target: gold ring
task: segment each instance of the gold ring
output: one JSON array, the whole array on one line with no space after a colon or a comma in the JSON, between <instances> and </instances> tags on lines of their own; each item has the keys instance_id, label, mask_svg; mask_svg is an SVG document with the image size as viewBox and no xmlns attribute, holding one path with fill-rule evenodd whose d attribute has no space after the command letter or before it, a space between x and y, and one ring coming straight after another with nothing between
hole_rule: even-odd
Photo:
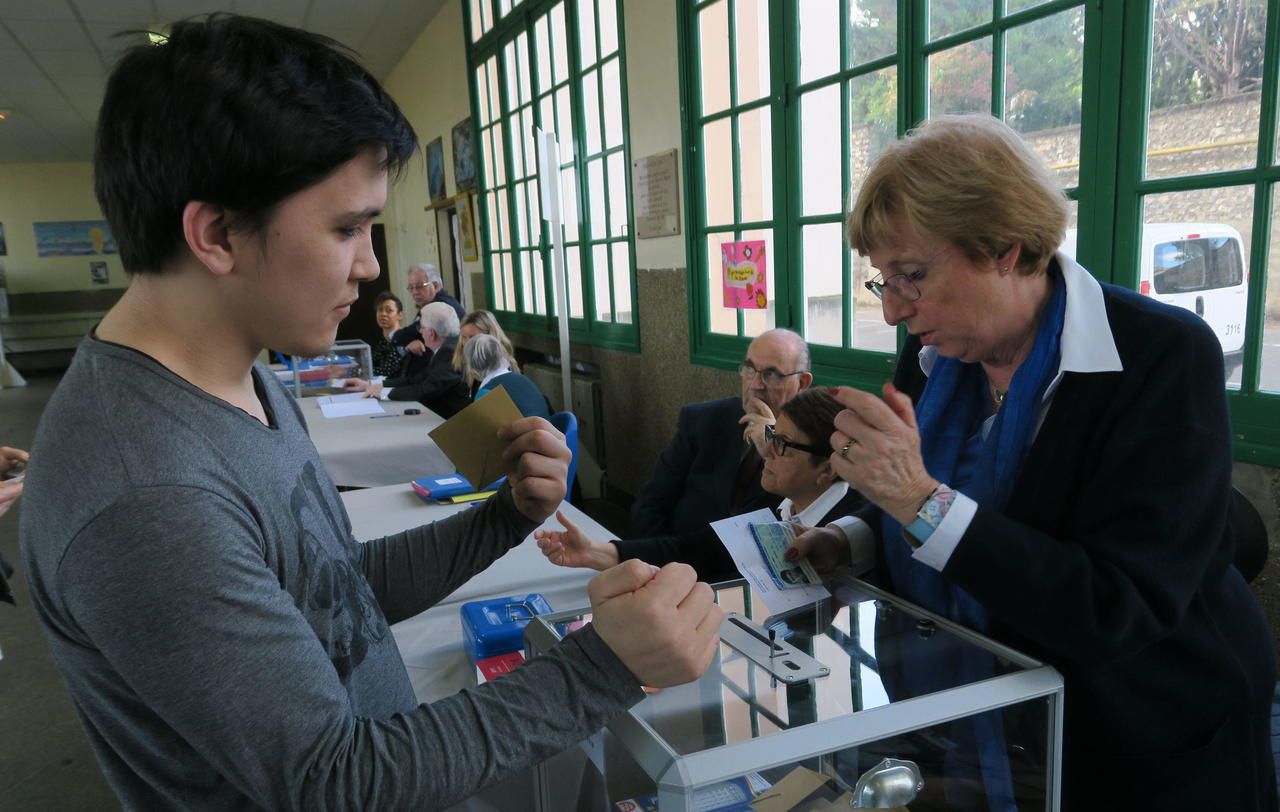
<instances>
[{"instance_id":1,"label":"gold ring","mask_svg":"<svg viewBox=\"0 0 1280 812\"><path fill-rule=\"evenodd\" d=\"M852 446L856 442L851 439L844 444L840 450L839 455L842 459L847 459L847 454Z\"/></svg>"}]
</instances>

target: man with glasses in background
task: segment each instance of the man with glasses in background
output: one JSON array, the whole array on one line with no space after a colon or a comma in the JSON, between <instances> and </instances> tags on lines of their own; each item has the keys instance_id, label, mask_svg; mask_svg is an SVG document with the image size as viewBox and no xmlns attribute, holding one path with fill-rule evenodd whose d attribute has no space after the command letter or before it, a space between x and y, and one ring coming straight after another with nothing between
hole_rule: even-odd
<instances>
[{"instance_id":1,"label":"man with glasses in background","mask_svg":"<svg viewBox=\"0 0 1280 812\"><path fill-rule=\"evenodd\" d=\"M409 268L407 289L418 311L412 323L393 333L392 341L396 346L403 347L409 353L403 376L411 378L425 374L431 359L431 352L421 338L420 321L423 308L435 301L446 303L457 313L459 320L466 315L465 308L443 288L442 278L437 267L429 263L421 263Z\"/></svg>"},{"instance_id":2,"label":"man with glasses in background","mask_svg":"<svg viewBox=\"0 0 1280 812\"><path fill-rule=\"evenodd\" d=\"M763 490L760 481L763 462L758 449L764 444L764 427L771 424L780 405L812 384L808 346L802 337L793 331L779 328L765 332L752 341L739 368L742 384L741 395L687 405L680 410L676 435L662 453L651 480L643 486L632 509L632 535L637 536L677 535L692 532L712 521L763 507L776 508L779 498Z\"/></svg>"}]
</instances>

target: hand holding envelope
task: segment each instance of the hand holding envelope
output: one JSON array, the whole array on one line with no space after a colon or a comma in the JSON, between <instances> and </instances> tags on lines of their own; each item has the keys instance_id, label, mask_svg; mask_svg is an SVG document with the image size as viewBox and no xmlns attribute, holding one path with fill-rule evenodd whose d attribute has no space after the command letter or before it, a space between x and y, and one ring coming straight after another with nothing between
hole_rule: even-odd
<instances>
[{"instance_id":1,"label":"hand holding envelope","mask_svg":"<svg viewBox=\"0 0 1280 812\"><path fill-rule=\"evenodd\" d=\"M562 434L543 418L524 418L505 390L499 387L470 405L430 432L431 437L454 464L458 472L479 489L504 475L508 477L517 509L530 520L540 522L552 515L566 495L567 470L572 457Z\"/></svg>"}]
</instances>

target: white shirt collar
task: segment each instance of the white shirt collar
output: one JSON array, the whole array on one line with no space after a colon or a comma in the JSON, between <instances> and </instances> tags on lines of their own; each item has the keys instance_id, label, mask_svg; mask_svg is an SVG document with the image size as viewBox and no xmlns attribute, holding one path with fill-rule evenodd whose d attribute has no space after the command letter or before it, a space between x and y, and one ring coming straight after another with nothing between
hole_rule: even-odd
<instances>
[{"instance_id":1,"label":"white shirt collar","mask_svg":"<svg viewBox=\"0 0 1280 812\"><path fill-rule=\"evenodd\" d=\"M497 377L510 371L508 362L504 361L499 367L484 377L479 386L482 389L487 386L490 381Z\"/></svg>"},{"instance_id":2,"label":"white shirt collar","mask_svg":"<svg viewBox=\"0 0 1280 812\"><path fill-rule=\"evenodd\" d=\"M791 499L787 498L782 501L778 509L780 517L783 521L790 521L794 520L807 527L815 527L847 494L849 487L848 483L842 480L837 480L822 494L807 507L797 514L793 514L793 503Z\"/></svg>"},{"instance_id":3,"label":"white shirt collar","mask_svg":"<svg viewBox=\"0 0 1280 812\"><path fill-rule=\"evenodd\" d=\"M1073 259L1059 251L1056 258L1062 270L1066 288L1066 299L1063 330L1061 338L1061 359L1057 373L1045 393L1045 399L1049 399L1065 372L1091 373L1123 370L1108 319L1100 283ZM921 347L919 354L920 367L926 376L930 374L937 357L937 347Z\"/></svg>"}]
</instances>

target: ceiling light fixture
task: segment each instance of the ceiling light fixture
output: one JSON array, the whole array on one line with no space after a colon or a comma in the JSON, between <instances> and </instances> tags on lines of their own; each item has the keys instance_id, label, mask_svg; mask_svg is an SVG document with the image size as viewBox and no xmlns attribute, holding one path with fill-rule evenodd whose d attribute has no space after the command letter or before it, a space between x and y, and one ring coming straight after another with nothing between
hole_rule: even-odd
<instances>
[{"instance_id":1,"label":"ceiling light fixture","mask_svg":"<svg viewBox=\"0 0 1280 812\"><path fill-rule=\"evenodd\" d=\"M8 119L11 115L13 111L6 109L0 109L0 121L4 121Z\"/></svg>"}]
</instances>

